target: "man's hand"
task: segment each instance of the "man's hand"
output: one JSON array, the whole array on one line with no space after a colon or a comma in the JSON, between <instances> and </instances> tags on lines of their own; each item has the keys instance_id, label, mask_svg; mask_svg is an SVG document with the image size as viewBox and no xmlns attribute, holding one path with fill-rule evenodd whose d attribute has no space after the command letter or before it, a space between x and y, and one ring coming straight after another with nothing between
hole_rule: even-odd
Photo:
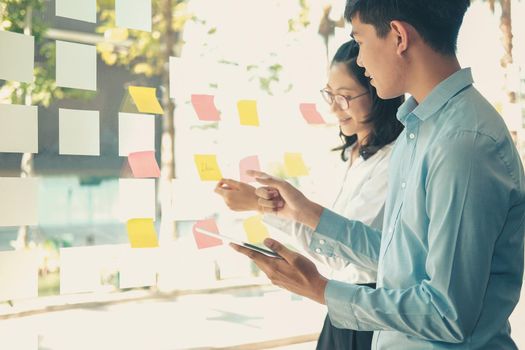
<instances>
[{"instance_id":1,"label":"man's hand","mask_svg":"<svg viewBox=\"0 0 525 350\"><path fill-rule=\"evenodd\" d=\"M322 304L325 304L324 293L328 280L321 275L314 264L305 257L284 247L282 244L272 239L265 239L264 244L282 257L284 259L273 258L236 244L230 244L235 250L247 256L254 261L257 266L266 274L273 284L288 290L299 295L306 297Z\"/></svg>"},{"instance_id":2,"label":"man's hand","mask_svg":"<svg viewBox=\"0 0 525 350\"><path fill-rule=\"evenodd\" d=\"M254 177L257 181L265 186L254 190L258 198L259 210L266 213L271 213L300 222L314 229L317 227L323 210L323 207L309 200L298 190L286 181L271 176L263 172L250 170L246 173Z\"/></svg>"},{"instance_id":3,"label":"man's hand","mask_svg":"<svg viewBox=\"0 0 525 350\"><path fill-rule=\"evenodd\" d=\"M228 207L234 211L243 211L258 210L258 198L255 192L255 187L248 184L230 179L221 179L218 183L214 191L221 196Z\"/></svg>"}]
</instances>

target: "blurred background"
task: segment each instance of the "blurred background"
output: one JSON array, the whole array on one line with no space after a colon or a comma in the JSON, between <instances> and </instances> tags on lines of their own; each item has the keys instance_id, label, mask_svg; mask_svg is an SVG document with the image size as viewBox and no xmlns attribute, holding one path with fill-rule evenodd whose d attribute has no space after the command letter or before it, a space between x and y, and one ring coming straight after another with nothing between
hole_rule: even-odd
<instances>
[{"instance_id":1,"label":"blurred background","mask_svg":"<svg viewBox=\"0 0 525 350\"><path fill-rule=\"evenodd\" d=\"M58 0L4 0L0 5L0 30L34 36L34 79L27 83L0 79L0 103L38 106L38 153L0 153L0 178L38 178L36 197L16 200L37 208L35 225L0 227L0 349L196 349L219 348L244 349L313 349L326 309L310 301L273 287L252 263L223 245L200 249L191 230L199 220L214 219L222 233L246 240L245 221L257 213L232 213L213 192L215 181L201 181L193 159L195 154L214 154L223 177L240 179L239 160L257 154L262 170L286 178L311 198L328 206L337 189L330 177L342 166L338 153L330 150L339 145L338 127L318 93L325 85L327 68L336 49L350 37L351 26L343 21L344 0L151 0L151 30L136 30L117 25L115 0L97 0L95 20L90 22L56 15ZM472 66L476 87L484 94L504 118L523 159L525 152L525 1L515 0L473 0L458 39L458 55L463 66ZM130 248L122 206L121 180L134 178L127 157L119 156L119 113L139 113L127 89L131 86L153 87L164 113L149 116L154 122L154 142L155 158L160 167L160 177L155 179L154 224L160 244L155 248ZM96 91L57 85L56 41L64 41L96 47ZM99 156L61 154L59 109L99 111ZM205 121L198 118L191 97L196 94L213 96L221 120ZM257 127L240 125L236 102L255 99L260 122ZM308 170L308 176L288 176L283 159L285 153L300 153ZM303 118L299 106L303 103L314 104L325 122L311 125ZM525 322L523 306L513 316L515 329ZM287 242L287 237L267 226L267 234ZM515 331L514 337L525 349L525 339ZM0 54L15 50L11 47L0 47ZM24 252L22 259L12 252ZM81 136L82 128L73 131Z\"/></svg>"}]
</instances>

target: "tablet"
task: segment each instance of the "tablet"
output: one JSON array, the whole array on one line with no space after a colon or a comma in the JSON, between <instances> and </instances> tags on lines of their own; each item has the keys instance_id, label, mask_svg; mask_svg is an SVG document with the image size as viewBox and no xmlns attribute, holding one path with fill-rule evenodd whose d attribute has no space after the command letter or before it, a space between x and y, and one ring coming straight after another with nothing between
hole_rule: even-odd
<instances>
[{"instance_id":1,"label":"tablet","mask_svg":"<svg viewBox=\"0 0 525 350\"><path fill-rule=\"evenodd\" d=\"M224 240L244 247L258 252L270 257L283 259L275 252L265 248L259 247L259 246L244 242L239 239L234 238L220 234L211 232L199 227L194 227L195 231L202 234L212 237L219 238Z\"/></svg>"}]
</instances>

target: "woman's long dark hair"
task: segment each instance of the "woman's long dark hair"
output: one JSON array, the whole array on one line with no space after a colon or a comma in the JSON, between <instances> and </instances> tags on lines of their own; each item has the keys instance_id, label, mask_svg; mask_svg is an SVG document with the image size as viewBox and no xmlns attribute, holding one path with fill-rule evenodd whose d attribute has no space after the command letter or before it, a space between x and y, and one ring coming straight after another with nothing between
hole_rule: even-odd
<instances>
[{"instance_id":1,"label":"woman's long dark hair","mask_svg":"<svg viewBox=\"0 0 525 350\"><path fill-rule=\"evenodd\" d=\"M331 65L340 64L344 64L349 74L353 76L369 93L372 103L371 111L365 122L372 125L371 131L363 145L359 148L359 153L365 160L369 158L384 146L389 144L395 140L404 128L396 116L397 109L405 101L403 96L391 99L385 100L378 97L376 90L370 83L370 79L365 76L365 69L361 67L357 64L357 57L359 53L359 46L354 40L350 40L340 47L333 58ZM345 151L357 141L357 135L346 136L341 131L340 136L344 144L332 150L337 151L341 150L341 157L343 161L347 161L348 157Z\"/></svg>"}]
</instances>

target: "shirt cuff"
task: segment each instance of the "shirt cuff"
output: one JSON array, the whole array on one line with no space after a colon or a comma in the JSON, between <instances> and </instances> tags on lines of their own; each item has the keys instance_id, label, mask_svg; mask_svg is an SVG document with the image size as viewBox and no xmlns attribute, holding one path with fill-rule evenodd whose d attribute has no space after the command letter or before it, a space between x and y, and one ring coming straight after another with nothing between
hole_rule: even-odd
<instances>
[{"instance_id":1,"label":"shirt cuff","mask_svg":"<svg viewBox=\"0 0 525 350\"><path fill-rule=\"evenodd\" d=\"M333 212L328 209L324 208L320 218L319 224L313 233L311 242L309 246L309 249L317 254L323 255L327 257L334 257L334 250L339 243L337 239L339 237L341 230L345 230L346 219Z\"/></svg>"},{"instance_id":2,"label":"shirt cuff","mask_svg":"<svg viewBox=\"0 0 525 350\"><path fill-rule=\"evenodd\" d=\"M325 302L328 308L328 313L331 322L335 327L348 329L359 330L359 325L353 309L353 303L359 286L334 280L329 280L325 289Z\"/></svg>"},{"instance_id":3,"label":"shirt cuff","mask_svg":"<svg viewBox=\"0 0 525 350\"><path fill-rule=\"evenodd\" d=\"M315 232L320 234L328 238L333 240L337 240L340 234L340 232L344 231L348 220L345 218L328 209L324 208L317 226Z\"/></svg>"}]
</instances>

